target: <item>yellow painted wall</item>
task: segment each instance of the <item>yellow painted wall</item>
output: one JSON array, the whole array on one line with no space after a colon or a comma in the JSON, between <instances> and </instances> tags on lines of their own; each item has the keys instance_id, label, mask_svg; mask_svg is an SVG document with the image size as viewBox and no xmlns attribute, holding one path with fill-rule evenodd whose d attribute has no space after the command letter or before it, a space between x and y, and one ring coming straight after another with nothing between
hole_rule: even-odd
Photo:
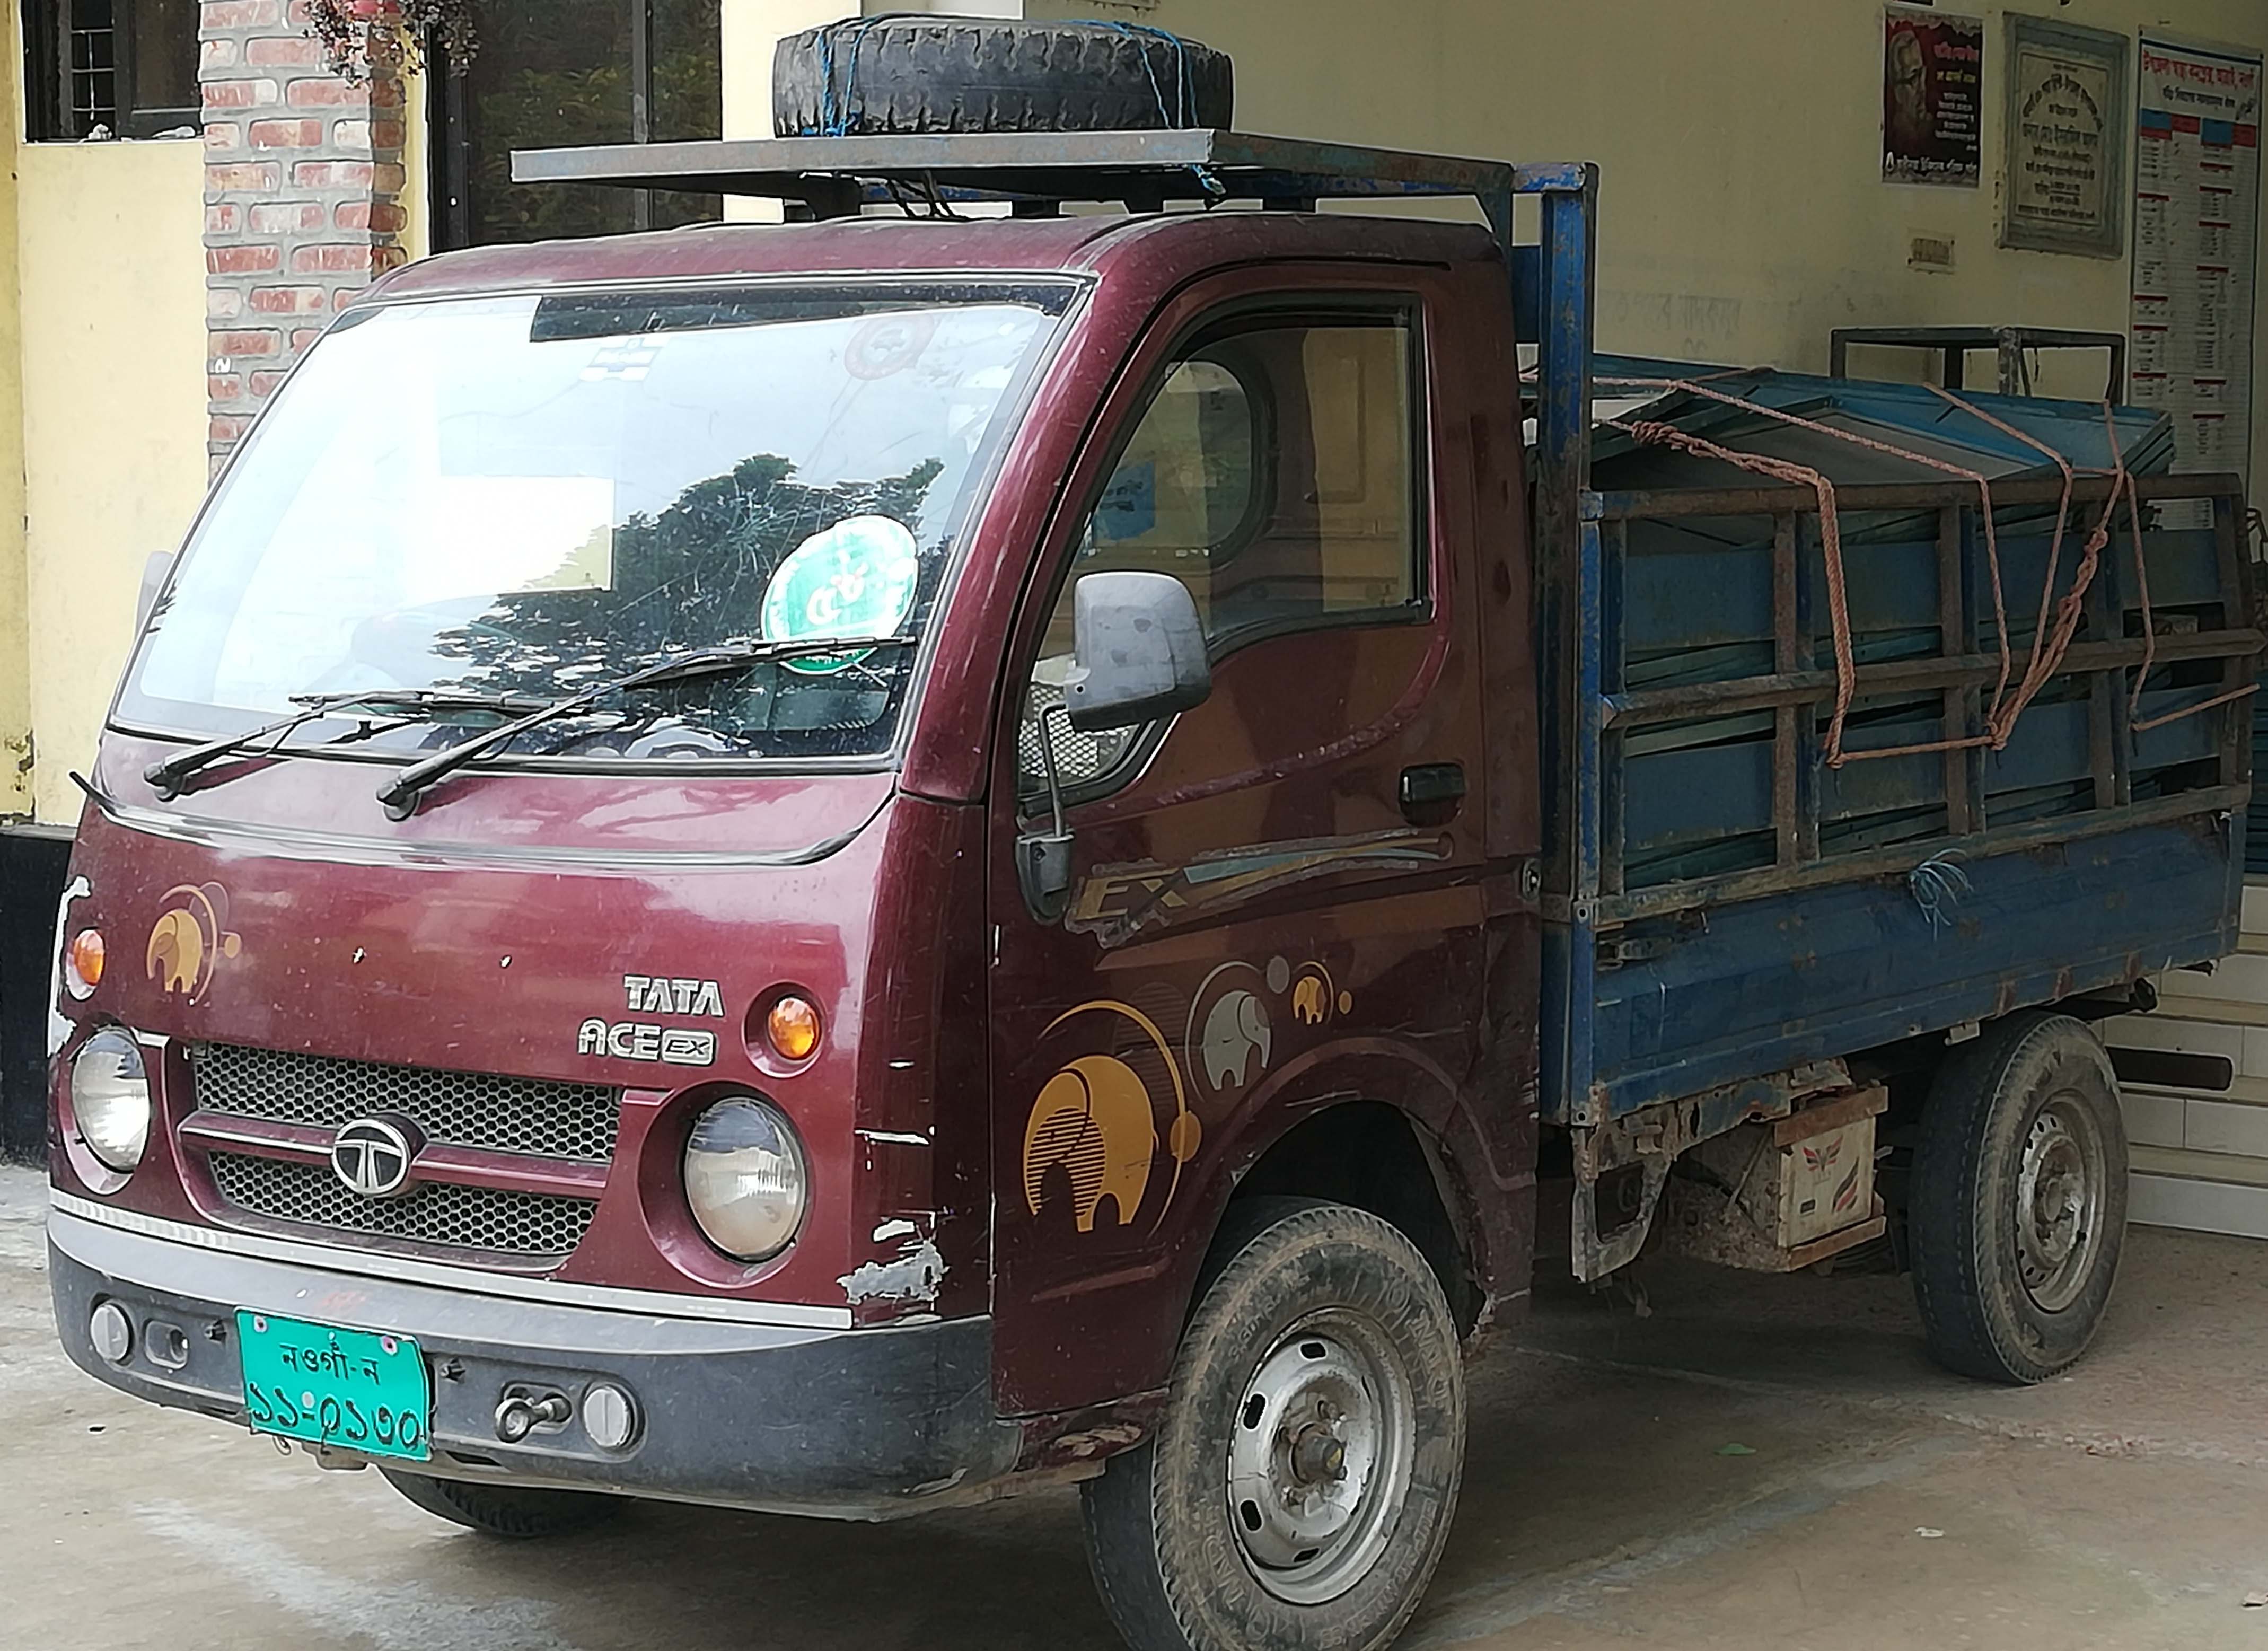
<instances>
[{"instance_id":1,"label":"yellow painted wall","mask_svg":"<svg viewBox=\"0 0 2268 1651\"><path fill-rule=\"evenodd\" d=\"M18 300L16 173L20 136L14 122L0 122L0 820L20 820L32 810L31 770L33 758L24 531L21 398L19 377L21 327ZM0 25L0 49L6 49L11 63L20 63L17 9L11 7Z\"/></svg>"},{"instance_id":2,"label":"yellow painted wall","mask_svg":"<svg viewBox=\"0 0 2268 1651\"><path fill-rule=\"evenodd\" d=\"M860 11L857 0L722 0L720 17L723 74L722 134L727 137L767 138L772 136L771 71L775 47L780 38ZM783 215L779 203L741 196L726 196L723 216L739 222L778 222Z\"/></svg>"},{"instance_id":3,"label":"yellow painted wall","mask_svg":"<svg viewBox=\"0 0 2268 1651\"><path fill-rule=\"evenodd\" d=\"M22 144L19 118L6 127L13 187L0 196L0 818L31 812L43 822L75 821L80 800L68 770L88 766L131 638L135 605L149 554L177 549L207 488L202 144L195 139L84 144ZM406 243L414 257L430 250L423 84L409 85ZM18 773L17 743L28 729L38 757L30 774Z\"/></svg>"},{"instance_id":4,"label":"yellow painted wall","mask_svg":"<svg viewBox=\"0 0 2268 1651\"><path fill-rule=\"evenodd\" d=\"M77 819L78 799L66 770L87 765L129 645L142 573L150 553L176 549L204 493L207 474L202 144L195 140L23 145L18 150L16 255L21 290L24 513L28 520L26 600L31 720L39 755L34 779L38 818L63 823Z\"/></svg>"},{"instance_id":5,"label":"yellow painted wall","mask_svg":"<svg viewBox=\"0 0 2268 1651\"><path fill-rule=\"evenodd\" d=\"M401 200L408 218L400 241L412 261L429 255L433 249L429 173L431 135L428 115L428 82L423 71L405 76L403 119L405 136L402 161L407 181Z\"/></svg>"},{"instance_id":6,"label":"yellow painted wall","mask_svg":"<svg viewBox=\"0 0 2268 1651\"><path fill-rule=\"evenodd\" d=\"M1029 0L1030 17L1111 16L1178 31L1235 55L1238 124L1247 129L1528 160L1593 159L1603 166L1600 343L1609 350L1824 371L1831 328L1874 324L2026 323L2124 331L2128 322L2128 262L1996 249L2006 8L1946 0L1940 11L1987 17L1983 188L1965 190L1880 182L1882 4L1874 0L1161 0L1153 7L1075 0ZM2141 25L2253 48L2268 46L2268 4L2257 0L2037 0L2016 10L2130 35ZM2268 491L2268 301L2257 324L2253 475ZM1908 240L1916 232L1954 239L1958 269L1949 276L1907 269ZM1897 357L1876 357L1867 370L1894 370Z\"/></svg>"},{"instance_id":7,"label":"yellow painted wall","mask_svg":"<svg viewBox=\"0 0 2268 1651\"><path fill-rule=\"evenodd\" d=\"M774 48L781 37L862 12L861 0L722 0L721 14L724 77L723 135L728 137L768 137L771 136L770 78ZM972 16L1015 17L1026 14L1023 0L868 0L862 9L865 14L928 12ZM777 221L777 210L770 203L727 199L727 216L747 221ZM1062 15L1093 16L1092 7Z\"/></svg>"}]
</instances>

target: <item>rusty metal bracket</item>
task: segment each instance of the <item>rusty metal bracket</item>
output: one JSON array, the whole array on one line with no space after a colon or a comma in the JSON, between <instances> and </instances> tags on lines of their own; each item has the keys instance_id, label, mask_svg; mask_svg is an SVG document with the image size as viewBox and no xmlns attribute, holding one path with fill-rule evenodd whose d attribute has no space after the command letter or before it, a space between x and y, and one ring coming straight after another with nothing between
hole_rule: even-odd
<instances>
[{"instance_id":1,"label":"rusty metal bracket","mask_svg":"<svg viewBox=\"0 0 2268 1651\"><path fill-rule=\"evenodd\" d=\"M1575 1277L1587 1282L1603 1277L1634 1260L1649 1235L1673 1162L1690 1148L1749 1123L1787 1118L1801 1103L1854 1088L1845 1063L1831 1059L1647 1106L1621 1118L1572 1131L1575 1179L1572 1202L1571 1255ZM1640 1172L1638 1210L1630 1220L1603 1233L1599 1217L1598 1187L1610 1174L1634 1167Z\"/></svg>"},{"instance_id":2,"label":"rusty metal bracket","mask_svg":"<svg viewBox=\"0 0 2268 1651\"><path fill-rule=\"evenodd\" d=\"M1638 1212L1609 1236L1602 1236L1597 1209L1597 1182L1578 1182L1572 1199L1572 1265L1575 1277L1586 1282L1594 1281L1626 1265L1636 1258L1650 1233L1671 1161L1666 1155L1639 1160L1643 1179Z\"/></svg>"}]
</instances>

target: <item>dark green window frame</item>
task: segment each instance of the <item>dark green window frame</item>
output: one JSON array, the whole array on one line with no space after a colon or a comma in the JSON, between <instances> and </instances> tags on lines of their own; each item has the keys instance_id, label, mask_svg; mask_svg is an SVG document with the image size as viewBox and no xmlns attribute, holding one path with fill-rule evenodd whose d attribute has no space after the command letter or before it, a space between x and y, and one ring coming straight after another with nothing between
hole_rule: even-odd
<instances>
[{"instance_id":1,"label":"dark green window frame","mask_svg":"<svg viewBox=\"0 0 2268 1651\"><path fill-rule=\"evenodd\" d=\"M431 222L437 251L511 240L674 226L722 217L720 197L650 190L508 184L508 148L721 136L721 45L712 21L716 0L613 0L622 11L608 19L608 36L627 20L626 50L592 31L563 27L561 0L479 0L475 15L476 48L468 62L453 63L438 51L428 83ZM591 85L618 70L624 83L622 102L588 101L545 119L529 106L545 106L539 87L571 93L578 72ZM587 67L562 70L559 42L587 40L593 51ZM513 55L527 38L539 39L550 61L522 66ZM516 109L498 75L518 77L523 93ZM700 82L690 107L686 92L691 80Z\"/></svg>"}]
</instances>

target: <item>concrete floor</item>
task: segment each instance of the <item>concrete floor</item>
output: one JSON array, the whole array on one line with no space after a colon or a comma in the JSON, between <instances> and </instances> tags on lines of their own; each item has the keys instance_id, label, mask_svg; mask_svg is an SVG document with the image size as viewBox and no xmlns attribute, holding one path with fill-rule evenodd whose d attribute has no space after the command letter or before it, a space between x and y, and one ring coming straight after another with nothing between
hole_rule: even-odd
<instances>
[{"instance_id":1,"label":"concrete floor","mask_svg":"<svg viewBox=\"0 0 2268 1651\"><path fill-rule=\"evenodd\" d=\"M2137 1230L2110 1325L2079 1373L2035 1390L1990 1389L1948 1378L1926 1363L1904 1281L1887 1276L1762 1279L1660 1264L1642 1279L1650 1306L1560 1288L1474 1373L1471 1470L1446 1563L1405 1645L1562 1651L1641 1643L1675 1647L2093 1647L2268 1648L2268 1244ZM968 1647L1104 1651L1116 1644L1089 1590L1072 1497L1058 1493L885 1527L835 1526L675 1507L642 1507L603 1532L548 1546L497 1545L416 1514L373 1474L329 1475L203 1419L131 1404L77 1374L53 1346L43 1268L43 1186L29 1173L0 1169L0 1647L251 1651L337 1646L386 1651Z\"/></svg>"}]
</instances>

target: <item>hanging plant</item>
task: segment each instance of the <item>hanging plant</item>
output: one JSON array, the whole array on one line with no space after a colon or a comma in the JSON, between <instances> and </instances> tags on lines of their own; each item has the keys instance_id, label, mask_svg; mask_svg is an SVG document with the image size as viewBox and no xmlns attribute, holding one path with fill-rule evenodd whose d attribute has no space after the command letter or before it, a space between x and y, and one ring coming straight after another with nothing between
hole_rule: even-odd
<instances>
[{"instance_id":1,"label":"hanging plant","mask_svg":"<svg viewBox=\"0 0 2268 1651\"><path fill-rule=\"evenodd\" d=\"M369 79L374 69L404 68L421 71L436 47L453 63L462 63L475 48L475 0L306 0L310 32L319 42L331 71L356 84Z\"/></svg>"}]
</instances>

